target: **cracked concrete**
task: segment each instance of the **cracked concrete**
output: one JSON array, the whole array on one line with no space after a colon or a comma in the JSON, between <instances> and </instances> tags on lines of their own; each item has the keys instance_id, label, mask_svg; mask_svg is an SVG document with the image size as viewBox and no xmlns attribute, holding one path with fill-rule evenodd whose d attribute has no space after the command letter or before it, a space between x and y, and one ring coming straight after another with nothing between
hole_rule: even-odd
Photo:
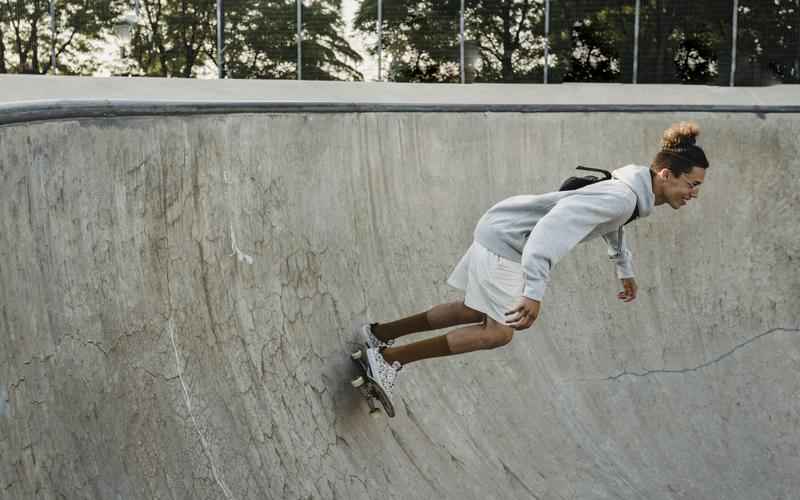
<instances>
[{"instance_id":1,"label":"cracked concrete","mask_svg":"<svg viewBox=\"0 0 800 500\"><path fill-rule=\"evenodd\" d=\"M797 230L800 116L790 113L705 113L268 113L66 119L0 126L0 458L0 497L18 499L360 499L375 498L746 500L792 498L800 488L800 315L800 234ZM580 246L556 268L537 324L502 349L409 365L398 380L395 419L370 418L361 397L349 386L354 327L363 321L389 321L462 296L446 286L446 277L471 242L475 221L490 205L509 195L553 189L581 162L608 167L650 160L664 127L686 117L698 120L712 166L699 200L683 211L661 210L628 228L641 295L633 305L616 302L617 283L601 242ZM108 79L132 96L157 80ZM626 99L652 99L652 89L625 87ZM746 100L753 90L723 89L726 98ZM706 89L681 89L700 100L711 99ZM339 86L311 87L320 99ZM572 86L541 90L572 96ZM249 83L203 82L226 89ZM49 80L22 78L31 88ZM157 82L192 87L201 82Z\"/></svg>"},{"instance_id":2,"label":"cracked concrete","mask_svg":"<svg viewBox=\"0 0 800 500\"><path fill-rule=\"evenodd\" d=\"M608 381L613 380L617 380L625 376L644 377L655 374L683 374L696 371L713 365L731 356L737 351L754 342L766 336L779 332L791 333L795 334L800 333L800 329L774 328L767 331L738 344L730 350L720 355L715 358L695 367L679 369L660 369L646 370L639 372L630 372L625 370L616 375L603 379ZM587 381L587 379L582 379L579 381Z\"/></svg>"}]
</instances>

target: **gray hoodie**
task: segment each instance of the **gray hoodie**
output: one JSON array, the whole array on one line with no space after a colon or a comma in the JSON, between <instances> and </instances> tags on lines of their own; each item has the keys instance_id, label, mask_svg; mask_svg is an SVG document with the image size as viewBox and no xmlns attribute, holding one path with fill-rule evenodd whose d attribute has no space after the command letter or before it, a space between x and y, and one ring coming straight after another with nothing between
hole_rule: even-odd
<instances>
[{"instance_id":1,"label":"gray hoodie","mask_svg":"<svg viewBox=\"0 0 800 500\"><path fill-rule=\"evenodd\" d=\"M632 255L625 242L623 226L638 205L639 217L648 217L654 206L654 195L649 167L629 165L613 171L611 180L598 182L575 191L560 191L536 195L521 195L508 198L496 204L481 217L474 232L474 239L493 253L522 264L525 276L524 296L541 302L552 269L576 244L602 236L609 246L608 256L616 265L617 275L620 279L633 277Z\"/></svg>"}]
</instances>

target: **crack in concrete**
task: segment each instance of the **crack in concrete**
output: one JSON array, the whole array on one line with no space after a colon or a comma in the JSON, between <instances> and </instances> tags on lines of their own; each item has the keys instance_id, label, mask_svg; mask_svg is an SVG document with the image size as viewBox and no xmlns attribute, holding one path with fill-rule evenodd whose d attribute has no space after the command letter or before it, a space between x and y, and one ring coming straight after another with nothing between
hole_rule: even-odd
<instances>
[{"instance_id":1,"label":"crack in concrete","mask_svg":"<svg viewBox=\"0 0 800 500\"><path fill-rule=\"evenodd\" d=\"M138 171L139 170L152 159L152 155L149 155L142 161L134 167L126 170L126 174L130 175Z\"/></svg>"},{"instance_id":2,"label":"crack in concrete","mask_svg":"<svg viewBox=\"0 0 800 500\"><path fill-rule=\"evenodd\" d=\"M601 379L577 379L581 382L592 381L616 381L626 376L639 377L646 377L655 374L683 374L701 370L707 367L718 363L734 354L737 351L762 338L777 332L796 333L800 333L800 329L785 328L777 327L769 330L734 346L734 348L704 363L692 368L647 370L639 372L624 370L618 374L613 376Z\"/></svg>"},{"instance_id":3,"label":"crack in concrete","mask_svg":"<svg viewBox=\"0 0 800 500\"><path fill-rule=\"evenodd\" d=\"M106 358L108 357L108 353L103 350L101 346L103 342L97 342L90 340L86 341L86 345L91 345L98 349Z\"/></svg>"},{"instance_id":4,"label":"crack in concrete","mask_svg":"<svg viewBox=\"0 0 800 500\"><path fill-rule=\"evenodd\" d=\"M168 326L170 337L175 355L178 375L183 391L187 408L195 429L199 436L202 446L210 465L213 476L225 495L229 500L233 498L229 490L222 479L219 476L216 465L208 448L208 444L200 428L193 411L191 400L188 389L183 377L183 372L179 354L175 340L174 323L170 320Z\"/></svg>"},{"instance_id":5,"label":"crack in concrete","mask_svg":"<svg viewBox=\"0 0 800 500\"><path fill-rule=\"evenodd\" d=\"M537 500L541 500L521 479L514 471L510 469L506 463L501 460L500 462L506 474L517 483L526 490L531 497Z\"/></svg>"}]
</instances>

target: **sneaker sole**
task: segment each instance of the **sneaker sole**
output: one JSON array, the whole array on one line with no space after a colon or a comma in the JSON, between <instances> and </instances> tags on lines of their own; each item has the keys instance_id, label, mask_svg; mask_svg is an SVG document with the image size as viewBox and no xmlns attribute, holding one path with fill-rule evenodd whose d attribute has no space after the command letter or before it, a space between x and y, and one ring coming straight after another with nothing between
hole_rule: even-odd
<instances>
[{"instance_id":1,"label":"sneaker sole","mask_svg":"<svg viewBox=\"0 0 800 500\"><path fill-rule=\"evenodd\" d=\"M372 398L377 399L383 407L385 412L390 418L395 416L395 410L390 398L376 380L371 375L366 348L360 350L361 354L358 358L350 356L357 365L366 381L367 382L358 389L365 398Z\"/></svg>"}]
</instances>

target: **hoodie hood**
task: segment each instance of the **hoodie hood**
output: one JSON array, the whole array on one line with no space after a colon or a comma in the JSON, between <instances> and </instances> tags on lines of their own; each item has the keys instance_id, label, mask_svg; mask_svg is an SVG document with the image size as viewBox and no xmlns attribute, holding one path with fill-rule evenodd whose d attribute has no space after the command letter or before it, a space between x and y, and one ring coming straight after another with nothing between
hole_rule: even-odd
<instances>
[{"instance_id":1,"label":"hoodie hood","mask_svg":"<svg viewBox=\"0 0 800 500\"><path fill-rule=\"evenodd\" d=\"M622 182L632 189L637 197L637 205L640 218L649 216L652 211L654 206L655 198L652 186L652 179L649 168L636 165L628 165L612 171L612 177Z\"/></svg>"}]
</instances>

